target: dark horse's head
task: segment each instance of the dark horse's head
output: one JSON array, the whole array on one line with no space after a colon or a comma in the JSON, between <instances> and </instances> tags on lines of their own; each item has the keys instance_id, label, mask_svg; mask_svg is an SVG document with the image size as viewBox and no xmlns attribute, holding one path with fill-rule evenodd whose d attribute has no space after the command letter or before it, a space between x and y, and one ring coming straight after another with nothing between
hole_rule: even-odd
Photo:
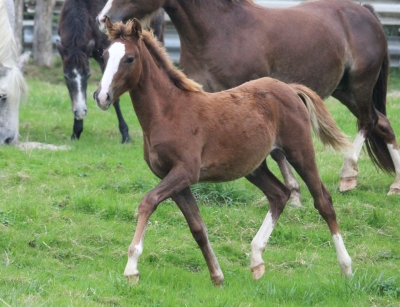
<instances>
[{"instance_id":1,"label":"dark horse's head","mask_svg":"<svg viewBox=\"0 0 400 307\"><path fill-rule=\"evenodd\" d=\"M101 30L104 31L106 30L105 20L106 16L110 18L111 22L123 21L124 22L134 17L140 20L143 26L147 27L154 18L156 14L160 14L160 18L164 17L163 16L163 10L157 10L162 7L165 1L166 0L108 0L106 4L102 10L98 15L96 19L98 23ZM157 35L157 31L156 29L156 37Z\"/></svg>"},{"instance_id":2,"label":"dark horse's head","mask_svg":"<svg viewBox=\"0 0 400 307\"><path fill-rule=\"evenodd\" d=\"M64 76L69 93L72 104L72 112L77 120L81 120L86 116L87 110L87 102L86 104L87 97L86 93L87 81L90 76L89 59L95 44L94 39L91 39L86 45L70 47L68 46L64 46L61 41L57 41L57 48L62 59L63 65Z\"/></svg>"}]
</instances>

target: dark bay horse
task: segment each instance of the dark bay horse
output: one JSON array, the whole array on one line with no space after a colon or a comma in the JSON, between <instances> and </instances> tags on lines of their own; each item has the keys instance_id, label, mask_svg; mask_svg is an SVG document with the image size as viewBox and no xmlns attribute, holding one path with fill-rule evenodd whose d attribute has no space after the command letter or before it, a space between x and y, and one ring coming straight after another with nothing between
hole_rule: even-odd
<instances>
[{"instance_id":1,"label":"dark bay horse","mask_svg":"<svg viewBox=\"0 0 400 307\"><path fill-rule=\"evenodd\" d=\"M289 161L305 182L314 200L314 205L328 225L336 248L339 265L345 275L351 275L351 261L340 234L330 194L322 183L318 173L310 129L310 124L323 143L338 149L352 145L339 130L323 102L316 93L304 86L296 84L287 85L275 79L263 78L246 83L236 88L217 93L205 93L199 84L188 78L172 64L166 52L150 32L143 31L138 20L128 21L126 26L121 22L112 25L108 18L106 22L112 42L104 54L106 66L100 85L93 96L101 109L105 110L125 92L129 92L135 111L143 131L144 145L144 158L152 172L162 180L154 189L145 195L138 208L139 216L136 230L128 251L128 260L124 274L135 282L139 277L137 266L139 258L142 253L145 231L149 218L163 200L172 198L184 215L194 238L202 251L213 283L219 286L223 281L223 275L209 242L204 224L190 186L199 182L224 182L244 177L260 189L268 199L270 208L260 229L251 244L251 267L254 279L258 279L264 274L265 268L262 254L272 231L290 196L290 190L271 173L266 164L266 158L273 148L278 148L283 151Z\"/></svg>"},{"instance_id":2,"label":"dark bay horse","mask_svg":"<svg viewBox=\"0 0 400 307\"><path fill-rule=\"evenodd\" d=\"M277 9L261 7L248 0L109 0L97 18L101 27L104 27L104 15L109 16L112 21L125 21L134 17L141 19L147 16L159 8L163 7L178 31L181 44L181 53L180 64L188 76L203 85L205 90L213 92L231 88L247 81L266 76L276 78L287 83L301 83L314 90L324 99L331 95L341 101L357 119L359 132L354 142L355 148L345 154L339 187L342 192L356 187L358 171L357 161L362 147L365 140L369 155L377 166L388 172L395 172L396 177L387 194L400 193L400 154L393 130L386 116L386 99L388 67L387 45L383 30L371 6L367 5L360 5L348 0L321 0L305 2L291 8ZM271 156L277 160L287 185L291 188L295 203L299 192L299 186L292 174L283 154L275 150Z\"/></svg>"},{"instance_id":3,"label":"dark bay horse","mask_svg":"<svg viewBox=\"0 0 400 307\"><path fill-rule=\"evenodd\" d=\"M74 117L73 133L70 139L79 139L83 129L83 120L87 113L87 97L86 95L87 83L90 76L89 57L93 57L99 64L102 70L104 70L104 62L102 56L103 51L109 44L107 36L99 30L95 20L96 16L105 4L107 0L66 0L62 8L59 19L58 32L61 40L57 42L57 47L63 62L63 66L64 76L71 100ZM130 141L129 130L121 112L119 101L115 102L114 106L118 119L123 144ZM163 40L164 22L164 13L161 8L154 15L151 21L151 26L155 28L155 32L161 40Z\"/></svg>"}]
</instances>

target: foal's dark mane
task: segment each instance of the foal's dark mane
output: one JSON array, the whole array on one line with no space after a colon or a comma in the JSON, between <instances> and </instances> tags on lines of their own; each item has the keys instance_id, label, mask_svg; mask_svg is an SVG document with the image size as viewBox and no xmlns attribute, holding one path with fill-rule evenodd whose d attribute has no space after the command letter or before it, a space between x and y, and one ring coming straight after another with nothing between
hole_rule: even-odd
<instances>
[{"instance_id":1,"label":"foal's dark mane","mask_svg":"<svg viewBox=\"0 0 400 307\"><path fill-rule=\"evenodd\" d=\"M167 51L157 39L154 35L152 31L143 30L142 32L141 39L144 43L154 60L158 66L163 68L173 83L179 88L183 90L195 92L202 91L202 86L186 76L183 72L176 68L171 60L168 55ZM111 31L109 28L109 39L114 40L119 38L128 41L132 41L132 36L136 33L132 33L132 29L133 21L129 20L125 25L121 22L114 23Z\"/></svg>"}]
</instances>

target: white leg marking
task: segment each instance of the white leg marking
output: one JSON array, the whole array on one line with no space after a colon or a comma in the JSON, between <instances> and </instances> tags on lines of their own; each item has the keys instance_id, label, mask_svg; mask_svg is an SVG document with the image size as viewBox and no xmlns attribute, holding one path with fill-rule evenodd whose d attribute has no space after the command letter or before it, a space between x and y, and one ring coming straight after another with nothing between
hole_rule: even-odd
<instances>
[{"instance_id":1,"label":"white leg marking","mask_svg":"<svg viewBox=\"0 0 400 307\"><path fill-rule=\"evenodd\" d=\"M341 178L343 178L354 177L358 175L358 168L357 164L360 153L363 145L365 141L365 138L361 131L359 132L356 137L353 143L354 146L352 150L347 151L344 157L344 162L341 173Z\"/></svg>"},{"instance_id":2,"label":"white leg marking","mask_svg":"<svg viewBox=\"0 0 400 307\"><path fill-rule=\"evenodd\" d=\"M76 84L78 92L73 102L73 112L77 120L83 119L86 115L86 100L83 94L82 89L81 81L82 77L81 76L75 68L73 71L76 75L76 77L74 80Z\"/></svg>"},{"instance_id":3,"label":"white leg marking","mask_svg":"<svg viewBox=\"0 0 400 307\"><path fill-rule=\"evenodd\" d=\"M336 249L338 261L340 267L342 271L345 276L350 276L352 273L351 265L352 261L346 249L342 238L340 234L336 234L332 235L333 241Z\"/></svg>"},{"instance_id":4,"label":"white leg marking","mask_svg":"<svg viewBox=\"0 0 400 307\"><path fill-rule=\"evenodd\" d=\"M393 145L392 144L388 144L387 146L393 162L394 163L396 176L394 183L392 184L388 193L388 195L393 194L399 194L400 192L400 154L399 149L395 149Z\"/></svg>"},{"instance_id":5,"label":"white leg marking","mask_svg":"<svg viewBox=\"0 0 400 307\"><path fill-rule=\"evenodd\" d=\"M117 43L112 44L108 51L109 53L109 58L106 67L105 71L101 80L101 89L98 95L98 103L100 107L105 105L111 83L115 74L118 70L119 64L122 58L125 54L125 45L119 42L115 42Z\"/></svg>"},{"instance_id":6,"label":"white leg marking","mask_svg":"<svg viewBox=\"0 0 400 307\"><path fill-rule=\"evenodd\" d=\"M139 243L139 244L134 246L132 256L131 254L130 256L128 252L128 261L124 272L124 275L128 277L137 276L139 275L139 272L137 268L139 258L143 251L143 238ZM129 251L131 248L130 246Z\"/></svg>"},{"instance_id":7,"label":"white leg marking","mask_svg":"<svg viewBox=\"0 0 400 307\"><path fill-rule=\"evenodd\" d=\"M274 222L270 211L269 210L263 222L261 227L252 241L251 246L251 269L265 262L262 259L262 252L264 251L270 236L275 226L275 220Z\"/></svg>"}]
</instances>

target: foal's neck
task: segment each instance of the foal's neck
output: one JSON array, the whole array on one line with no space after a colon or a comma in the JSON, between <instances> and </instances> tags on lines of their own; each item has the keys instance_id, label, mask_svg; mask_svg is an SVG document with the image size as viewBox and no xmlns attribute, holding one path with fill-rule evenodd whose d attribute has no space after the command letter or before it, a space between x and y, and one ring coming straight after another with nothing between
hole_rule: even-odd
<instances>
[{"instance_id":1,"label":"foal's neck","mask_svg":"<svg viewBox=\"0 0 400 307\"><path fill-rule=\"evenodd\" d=\"M142 48L142 52L141 56L142 62L142 69L139 80L136 86L129 91L134 109L144 133L146 134L150 129L155 127L159 123L163 122L162 119L169 116L168 112L177 107L182 101L182 97L189 93L182 90L175 86L164 69L156 64L153 58L147 48Z\"/></svg>"}]
</instances>

